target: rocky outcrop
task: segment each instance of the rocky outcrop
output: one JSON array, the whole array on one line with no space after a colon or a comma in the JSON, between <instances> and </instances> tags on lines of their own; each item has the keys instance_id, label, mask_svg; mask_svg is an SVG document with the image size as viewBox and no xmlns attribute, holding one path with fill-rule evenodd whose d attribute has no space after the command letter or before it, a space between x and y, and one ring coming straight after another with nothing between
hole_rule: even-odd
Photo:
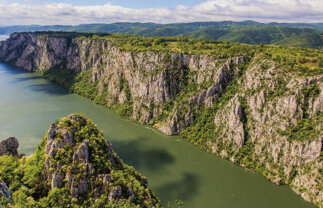
<instances>
[{"instance_id":1,"label":"rocky outcrop","mask_svg":"<svg viewBox=\"0 0 323 208\"><path fill-rule=\"evenodd\" d=\"M11 193L10 191L4 182L0 180L0 198L4 198L5 200L9 201L11 197ZM1 207L3 205L1 204L0 204Z\"/></svg>"},{"instance_id":2,"label":"rocky outcrop","mask_svg":"<svg viewBox=\"0 0 323 208\"><path fill-rule=\"evenodd\" d=\"M322 192L318 187L318 186L322 185L323 178L322 173L323 161L314 160L314 161L306 163L299 168L299 173L295 178L291 186L293 190L304 198L305 200L310 201L314 201L323 202L323 196Z\"/></svg>"},{"instance_id":3,"label":"rocky outcrop","mask_svg":"<svg viewBox=\"0 0 323 208\"><path fill-rule=\"evenodd\" d=\"M223 110L218 112L215 117L214 122L216 125L215 131L218 137L223 138L222 140L219 140L214 143L210 144L212 147L212 152L219 152L223 158L228 156L227 150L229 149L236 152L240 152L239 151L245 142L246 138L244 127L245 124L241 121L245 115L244 116L243 108L239 100L238 96L236 96L231 100L230 100L227 106Z\"/></svg>"},{"instance_id":4,"label":"rocky outcrop","mask_svg":"<svg viewBox=\"0 0 323 208\"><path fill-rule=\"evenodd\" d=\"M72 154L71 163L74 166L79 166L83 167L84 175L91 175L95 171L93 165L89 162L90 154L90 145L91 141L88 139L81 143L77 144L74 138L78 128L72 128L72 131L70 133L67 129L59 128L54 122L48 131L47 141L45 149L45 153L49 156L45 162L45 169L47 173L47 180L51 181L51 187L52 189L56 187L61 188L66 185L63 180L67 180L67 186L71 188L72 197L76 198L81 195L88 192L88 191L91 186L89 177L78 178L70 172L62 174L62 164L50 162L54 160L58 153L61 149L66 148L75 149L76 151ZM112 149L110 144L107 141L104 147L107 149L109 155L108 160L112 166L116 164L112 155ZM69 122L80 122L82 126L86 126L87 124L85 120L80 120L80 118L74 115L69 115ZM99 175L98 179L104 178L102 186L105 182L108 186L110 180L109 175Z\"/></svg>"},{"instance_id":5,"label":"rocky outcrop","mask_svg":"<svg viewBox=\"0 0 323 208\"><path fill-rule=\"evenodd\" d=\"M21 158L11 157L10 164L10 168L2 168L2 173L0 174L12 191L12 201L10 191L4 182L0 180L0 198L5 197L0 203L9 203L8 207L112 207L116 206L129 207L149 207L156 208L161 207L159 199L149 190L147 179L134 170L134 168L125 164L112 149L111 144L107 141L94 123L82 114L72 114L51 124L49 129L44 138L33 155ZM57 196L62 198L62 200L58 200Z\"/></svg>"},{"instance_id":6,"label":"rocky outcrop","mask_svg":"<svg viewBox=\"0 0 323 208\"><path fill-rule=\"evenodd\" d=\"M47 181L50 181L51 189L58 188L70 188L71 198L78 198L90 195L97 199L106 194L109 201L129 200L130 203L135 203L134 199L139 197L133 191L135 184L126 184L114 185L117 176L111 172L118 172L118 167L122 167L119 171L124 169L123 165L120 160L113 151L109 142L105 141L101 133L97 130L95 125L83 116L77 115L70 115L57 123L52 123L48 132L44 148L46 157L45 164L45 177ZM142 183L145 189L148 188L147 181L135 172L134 177ZM141 197L147 197L146 200L153 202L145 193Z\"/></svg>"},{"instance_id":7,"label":"rocky outcrop","mask_svg":"<svg viewBox=\"0 0 323 208\"><path fill-rule=\"evenodd\" d=\"M14 137L11 137L7 139L0 142L0 156L7 155L11 155L15 157L17 157L19 156L18 151L19 144L18 140Z\"/></svg>"},{"instance_id":8,"label":"rocky outcrop","mask_svg":"<svg viewBox=\"0 0 323 208\"><path fill-rule=\"evenodd\" d=\"M50 74L59 71L54 77L66 81L61 72L66 70L74 75L68 86L71 91L88 97L101 104L114 109L117 114L145 124L151 124L166 134L171 135L181 134L191 142L223 158L260 172L269 180L277 184L288 184L307 200L322 207L322 170L320 166L322 158L323 128L322 114L323 108L323 76L321 72L320 58L313 58L310 64L303 67L298 56L292 57L272 54L272 49L263 47L256 49L252 55L242 56L233 56L226 59L204 54L194 55L147 51L128 51L116 46L112 39L78 37L40 33L17 33L11 35L10 39L0 44L0 60L23 68L28 71L39 71ZM48 135L64 135L60 141L48 140L48 155L54 158L58 148L69 146L78 149L72 164L83 164L85 172L92 172L93 164L89 163L86 154L91 142L85 140L76 146L73 142L73 131L58 132L54 123ZM92 185L87 182L86 176L78 178L80 186L74 186L73 180L68 173L61 174L62 165L48 163L48 171L53 187L62 185L61 181L67 180L70 188L76 196ZM125 191L115 187L108 197L118 196ZM96 180L110 181L109 175L101 174ZM131 198L131 189L126 188L129 197ZM309 58L306 51L304 60ZM106 187L106 183L99 186ZM321 52L316 52L315 57ZM292 66L287 66L287 62ZM96 190L96 194L101 192Z\"/></svg>"}]
</instances>

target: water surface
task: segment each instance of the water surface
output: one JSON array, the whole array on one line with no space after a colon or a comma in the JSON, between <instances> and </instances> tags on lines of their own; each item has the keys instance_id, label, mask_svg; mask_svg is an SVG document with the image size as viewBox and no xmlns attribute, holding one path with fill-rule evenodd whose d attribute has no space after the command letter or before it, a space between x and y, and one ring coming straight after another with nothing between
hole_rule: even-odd
<instances>
[{"instance_id":1,"label":"water surface","mask_svg":"<svg viewBox=\"0 0 323 208\"><path fill-rule=\"evenodd\" d=\"M0 35L0 41L5 40L9 38L9 35Z\"/></svg>"},{"instance_id":2,"label":"water surface","mask_svg":"<svg viewBox=\"0 0 323 208\"><path fill-rule=\"evenodd\" d=\"M4 139L10 136L18 137L20 144L20 152L27 154L32 154L52 122L62 117L75 112L83 112L98 125L107 139L111 142L114 149L125 162L133 166L140 172L147 177L151 188L160 198L164 204L177 198L183 200L186 208L306 208L315 207L307 203L293 192L286 186L279 187L265 180L265 178L258 174L240 167L202 151L187 142L180 137L173 137L167 136L148 126L141 125L116 117L114 113L104 107L93 104L90 100L69 93L58 86L47 81L36 75L24 72L13 67L0 63L0 139Z\"/></svg>"}]
</instances>

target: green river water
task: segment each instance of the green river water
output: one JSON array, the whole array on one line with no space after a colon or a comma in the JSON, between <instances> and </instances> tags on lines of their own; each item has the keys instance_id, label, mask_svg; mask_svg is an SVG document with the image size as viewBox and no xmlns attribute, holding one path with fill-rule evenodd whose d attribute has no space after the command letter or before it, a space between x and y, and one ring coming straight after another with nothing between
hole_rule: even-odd
<instances>
[{"instance_id":1,"label":"green river water","mask_svg":"<svg viewBox=\"0 0 323 208\"><path fill-rule=\"evenodd\" d=\"M58 86L34 74L25 72L13 67L0 63L0 139L4 139L10 136L18 137L20 144L19 152L27 154L32 154L52 122L62 117L75 112L83 112L98 125L107 139L111 142L114 149L125 162L133 166L140 172L147 177L151 188L162 201L165 206L168 201L179 199L184 200L184 207L189 208L304 208L314 207L295 194L288 186L277 186L269 182L260 174L244 169L225 160L220 159L215 156L202 151L190 144L180 137L173 137L167 136L148 126L140 125L130 121L119 118L110 110L98 105L93 104L90 100L70 93Z\"/></svg>"}]
</instances>

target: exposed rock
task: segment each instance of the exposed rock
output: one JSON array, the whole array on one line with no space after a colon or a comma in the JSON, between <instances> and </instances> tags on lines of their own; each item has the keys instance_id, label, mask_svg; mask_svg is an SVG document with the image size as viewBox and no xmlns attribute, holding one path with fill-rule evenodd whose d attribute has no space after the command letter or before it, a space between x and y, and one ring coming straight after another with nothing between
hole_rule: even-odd
<instances>
[{"instance_id":1,"label":"exposed rock","mask_svg":"<svg viewBox=\"0 0 323 208\"><path fill-rule=\"evenodd\" d=\"M113 188L110 192L108 198L110 201L113 200L117 199L118 197L122 196L122 191L121 186L117 186Z\"/></svg>"},{"instance_id":2,"label":"exposed rock","mask_svg":"<svg viewBox=\"0 0 323 208\"><path fill-rule=\"evenodd\" d=\"M323 193L320 187L322 183L322 174L320 170L322 166L321 160L323 139L322 117L322 82L323 76L318 76L310 78L304 78L288 76L283 77L275 71L278 70L273 67L265 71L260 71L256 64L254 67L247 70L245 79L240 82L242 87L233 99L215 115L215 120L217 140L213 142L208 143L213 152L224 158L228 158L232 161L241 160L241 154L246 155L246 152L238 152L244 145L244 129L247 128L248 138L248 151L250 156L256 165L265 167L266 171L264 173L267 179L277 184L291 184L291 187L306 200L320 205ZM317 120L319 122L310 124L319 132L314 136L310 136L299 139L293 138L282 133L295 126L300 125L305 113L309 114L305 119ZM280 96L273 97L269 97L268 94L278 90L277 84L281 85L285 82L286 88ZM236 97L242 97L245 101L245 115L247 120L242 123L241 116L241 104ZM318 95L308 93L310 96L303 94L307 90L313 88L313 86L318 86L320 90ZM239 161L242 166L246 166L247 162L243 161ZM304 167L310 168L310 172L304 171ZM275 82L280 78L280 83Z\"/></svg>"},{"instance_id":3,"label":"exposed rock","mask_svg":"<svg viewBox=\"0 0 323 208\"><path fill-rule=\"evenodd\" d=\"M7 155L11 155L17 157L19 156L18 153L19 142L18 141L15 137L11 137L7 139L0 142L0 156Z\"/></svg>"},{"instance_id":4,"label":"exposed rock","mask_svg":"<svg viewBox=\"0 0 323 208\"><path fill-rule=\"evenodd\" d=\"M216 59L210 56L199 55L168 54L149 52L143 52L135 53L121 50L117 47L113 45L111 41L105 40L94 40L60 37L52 37L49 35L38 35L34 33L13 33L9 39L4 42L0 50L0 60L11 63L28 71L42 71L53 68L64 68L76 72L91 70L90 81L99 83L99 95L110 92L105 98L107 107L111 107L117 104L133 103L131 105L133 114L129 117L136 120L145 125L158 116L165 104L176 97L185 86L185 80L179 79L189 72L198 72L190 82L200 84L207 82L214 82L214 84L207 89L203 89L196 95L191 98L190 104L195 105L203 104L206 106L211 106L216 98L220 96L224 88L232 79L236 78L237 70L231 66L232 63L239 64L245 62L242 56L230 58L224 62ZM169 135L179 134L190 122L186 121L180 124L176 122L176 118L169 118L173 123L166 122L160 125L160 130ZM22 45L26 46L21 50L16 50ZM174 113L179 111L173 111L173 117L179 116ZM190 116L189 119L194 121L194 117Z\"/></svg>"},{"instance_id":5,"label":"exposed rock","mask_svg":"<svg viewBox=\"0 0 323 208\"><path fill-rule=\"evenodd\" d=\"M46 166L45 167L48 173L47 177L51 182L51 188L58 187L62 187L64 179L66 178L68 182L68 186L71 187L72 197L77 197L82 194L88 191L88 189L90 186L89 178L85 176L80 179L77 179L68 172L64 174L61 169L63 164L58 163L58 164L51 162L51 159L55 159L58 152L65 148L75 149L76 150L71 157L71 163L76 167L83 166L83 170L85 175L92 174L94 170L92 165L89 160L90 149L89 151L90 140L88 138L81 143L76 146L77 141L73 140L78 129L76 127L72 126L68 128L59 128L56 123L52 123L48 132L47 141L45 149L46 154L50 157L45 161ZM81 118L74 115L69 115L66 122L71 124L75 123L79 123L81 127L87 125L86 121ZM111 156L109 157L111 164L114 164L114 158L113 160L111 145L107 142L105 145ZM55 171L51 171L51 169L55 169Z\"/></svg>"},{"instance_id":6,"label":"exposed rock","mask_svg":"<svg viewBox=\"0 0 323 208\"><path fill-rule=\"evenodd\" d=\"M223 145L230 146L234 151L238 152L244 143L246 138L245 137L244 125L242 121L243 112L242 111L242 107L238 97L239 96L235 96L222 111L218 112L215 117L214 121L216 128L217 135L224 139L218 141ZM218 147L219 143L213 143L212 148L213 152L217 152L219 148ZM226 152L222 149L221 155L225 157L227 156Z\"/></svg>"},{"instance_id":7,"label":"exposed rock","mask_svg":"<svg viewBox=\"0 0 323 208\"><path fill-rule=\"evenodd\" d=\"M55 123L51 124L47 134L46 142L44 148L46 156L45 163L45 180L50 181L51 189L56 188L66 188L70 189L71 197L77 199L92 196L96 199L100 198L102 195L106 195L109 201L129 200L131 203L135 197L137 197L133 187L147 189L148 186L147 181L138 174L132 169L124 165L113 151L110 143L104 140L103 136L92 122L87 119L83 116L72 114ZM130 180L136 180L136 184L129 183L120 185L114 185L119 176L112 173L120 173L120 176L125 176L122 174L128 174L124 180L128 180L127 176L133 179ZM142 196L152 204L159 202L149 191L145 191ZM144 204L143 200L140 205ZM160 206L157 203L156 207Z\"/></svg>"},{"instance_id":8,"label":"exposed rock","mask_svg":"<svg viewBox=\"0 0 323 208\"><path fill-rule=\"evenodd\" d=\"M323 75L300 76L285 69L271 58L257 53L248 64L248 68L239 67L248 59L241 56L220 59L206 55L191 55L150 52L133 52L122 50L106 39L98 39L53 37L49 35L38 35L34 33L14 33L11 38L0 45L0 60L23 68L28 71L41 71L54 68L64 68L79 73L88 73L88 82L97 84L97 96L108 107L121 106L127 117L142 123L150 123L166 134L175 136L192 125L205 109L213 106L225 94L230 83L235 83L239 87L229 99L212 114L210 126L214 126L204 148L208 148L215 154L244 166L250 166L260 171L271 181L277 184L289 184L308 201L318 204L322 199L322 190L316 180L321 180L320 158L322 154L323 132L322 112L323 108ZM70 163L84 165L83 173L90 173L93 169L88 157L88 149L92 142L84 141L80 144L75 145L73 128L68 131L57 128L57 124L52 124L48 134L46 153L52 159L65 146L76 149ZM85 176L80 177L80 186L74 186L72 174L66 173L63 180L59 173L61 167L46 161L48 178L55 178L52 185L58 186L66 178L76 197L87 187L92 187ZM297 139L291 137L291 129L301 129L302 125L312 123L316 133ZM110 197L118 197L120 190L116 188ZM113 165L115 158L109 153L109 160ZM309 166L311 174L304 170L304 165ZM192 91L186 90L188 86L197 87ZM99 194L100 190L96 189L95 194ZM111 146L107 144L107 149L111 150ZM101 184L102 188L109 185ZM57 140L57 134L61 139ZM128 190L124 186L122 190Z\"/></svg>"},{"instance_id":9,"label":"exposed rock","mask_svg":"<svg viewBox=\"0 0 323 208\"><path fill-rule=\"evenodd\" d=\"M301 195L305 200L310 201L314 201L323 202L323 195L322 191L317 188L318 187L322 186L323 177L322 170L323 165L323 161L315 161L313 162L308 164L308 163L301 168L300 167L300 172L295 178L293 181L292 185L292 189L297 193ZM307 165L312 168L310 168L306 167L306 165Z\"/></svg>"},{"instance_id":10,"label":"exposed rock","mask_svg":"<svg viewBox=\"0 0 323 208\"><path fill-rule=\"evenodd\" d=\"M4 182L0 180L0 198L2 198L2 197L7 200L9 201L11 197L11 193L10 191ZM1 203L0 205L1 207Z\"/></svg>"}]
</instances>

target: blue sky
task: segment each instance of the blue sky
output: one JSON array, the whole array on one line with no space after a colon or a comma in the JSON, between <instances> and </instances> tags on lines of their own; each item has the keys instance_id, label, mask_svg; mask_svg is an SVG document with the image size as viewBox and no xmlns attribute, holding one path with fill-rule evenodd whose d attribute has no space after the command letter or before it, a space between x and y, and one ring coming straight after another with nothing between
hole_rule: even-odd
<instances>
[{"instance_id":1,"label":"blue sky","mask_svg":"<svg viewBox=\"0 0 323 208\"><path fill-rule=\"evenodd\" d=\"M236 21L252 20L262 22L323 22L323 0L180 0L96 0L94 1L86 0L0 0L0 25L26 25L31 24L48 25L59 24L72 25L94 23L135 22L146 22L165 23L207 21L225 21L229 20Z\"/></svg>"}]
</instances>

